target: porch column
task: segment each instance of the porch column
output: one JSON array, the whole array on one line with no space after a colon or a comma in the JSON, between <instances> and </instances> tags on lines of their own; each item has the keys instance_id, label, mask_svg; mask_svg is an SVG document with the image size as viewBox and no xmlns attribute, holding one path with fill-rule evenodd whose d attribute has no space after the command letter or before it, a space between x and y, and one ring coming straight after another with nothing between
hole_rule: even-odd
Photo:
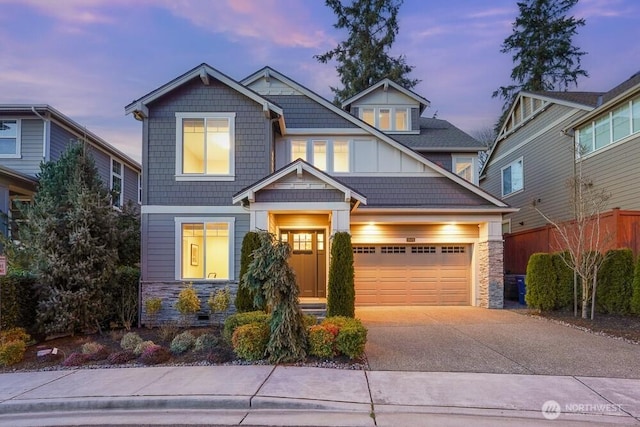
<instances>
[{"instance_id":1,"label":"porch column","mask_svg":"<svg viewBox=\"0 0 640 427\"><path fill-rule=\"evenodd\" d=\"M504 300L503 263L503 250L502 227L501 221L490 221L480 224L479 230L478 255L478 267L479 275L478 279L479 291L479 303L481 307L488 308L503 308Z\"/></svg>"},{"instance_id":2,"label":"porch column","mask_svg":"<svg viewBox=\"0 0 640 427\"><path fill-rule=\"evenodd\" d=\"M331 234L338 232L350 232L350 214L349 210L333 210L331 218Z\"/></svg>"},{"instance_id":3,"label":"porch column","mask_svg":"<svg viewBox=\"0 0 640 427\"><path fill-rule=\"evenodd\" d=\"M264 210L250 210L250 231L263 230L269 230L269 216L268 211Z\"/></svg>"}]
</instances>

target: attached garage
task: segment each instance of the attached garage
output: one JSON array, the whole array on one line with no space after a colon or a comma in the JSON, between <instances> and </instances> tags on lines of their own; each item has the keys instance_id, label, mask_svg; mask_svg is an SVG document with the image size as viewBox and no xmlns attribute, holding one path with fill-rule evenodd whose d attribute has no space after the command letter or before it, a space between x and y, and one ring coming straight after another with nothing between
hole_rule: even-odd
<instances>
[{"instance_id":1,"label":"attached garage","mask_svg":"<svg viewBox=\"0 0 640 427\"><path fill-rule=\"evenodd\" d=\"M353 246L354 254L356 305L470 305L471 297L471 245L459 244L428 244L400 245L396 244L370 245L357 244Z\"/></svg>"}]
</instances>

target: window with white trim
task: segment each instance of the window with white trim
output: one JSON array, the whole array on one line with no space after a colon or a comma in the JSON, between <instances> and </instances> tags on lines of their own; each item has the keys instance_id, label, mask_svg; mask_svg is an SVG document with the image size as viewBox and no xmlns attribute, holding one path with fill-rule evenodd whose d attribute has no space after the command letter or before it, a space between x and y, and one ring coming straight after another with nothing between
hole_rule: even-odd
<instances>
[{"instance_id":1,"label":"window with white trim","mask_svg":"<svg viewBox=\"0 0 640 427\"><path fill-rule=\"evenodd\" d=\"M111 174L110 185L112 196L112 202L113 206L119 207L123 207L123 164L115 159L111 158Z\"/></svg>"},{"instance_id":2,"label":"window with white trim","mask_svg":"<svg viewBox=\"0 0 640 427\"><path fill-rule=\"evenodd\" d=\"M350 171L349 141L343 140L290 140L290 157L291 161L302 159L312 164L317 168L323 171L328 172L346 173Z\"/></svg>"},{"instance_id":3,"label":"window with white trim","mask_svg":"<svg viewBox=\"0 0 640 427\"><path fill-rule=\"evenodd\" d=\"M349 141L333 141L333 172L344 173L349 172L350 168L349 166L350 162L349 157Z\"/></svg>"},{"instance_id":4,"label":"window with white trim","mask_svg":"<svg viewBox=\"0 0 640 427\"><path fill-rule=\"evenodd\" d=\"M142 204L142 174L140 173L137 174L138 190L138 204Z\"/></svg>"},{"instance_id":5,"label":"window with white trim","mask_svg":"<svg viewBox=\"0 0 640 427\"><path fill-rule=\"evenodd\" d=\"M411 130L410 121L410 108L404 107L385 107L381 107L359 108L359 115L361 120L383 131L398 132L409 131Z\"/></svg>"},{"instance_id":6,"label":"window with white trim","mask_svg":"<svg viewBox=\"0 0 640 427\"><path fill-rule=\"evenodd\" d=\"M312 143L313 147L313 165L319 169L323 171L327 171L327 141L315 141L315 139Z\"/></svg>"},{"instance_id":7,"label":"window with white trim","mask_svg":"<svg viewBox=\"0 0 640 427\"><path fill-rule=\"evenodd\" d=\"M502 196L506 196L522 190L523 188L523 159L519 157L519 159L502 168Z\"/></svg>"},{"instance_id":8,"label":"window with white trim","mask_svg":"<svg viewBox=\"0 0 640 427\"><path fill-rule=\"evenodd\" d=\"M235 131L235 113L176 113L176 137L177 141L176 170L176 175L179 180L197 180L201 179L214 180L228 180L233 179L234 171Z\"/></svg>"},{"instance_id":9,"label":"window with white trim","mask_svg":"<svg viewBox=\"0 0 640 427\"><path fill-rule=\"evenodd\" d=\"M475 175L475 164L474 157L470 156L453 156L453 172L466 180L473 183L477 183Z\"/></svg>"},{"instance_id":10,"label":"window with white trim","mask_svg":"<svg viewBox=\"0 0 640 427\"><path fill-rule=\"evenodd\" d=\"M233 280L234 228L234 218L176 218L176 280Z\"/></svg>"},{"instance_id":11,"label":"window with white trim","mask_svg":"<svg viewBox=\"0 0 640 427\"><path fill-rule=\"evenodd\" d=\"M14 158L20 156L20 119L4 120L0 120L0 157L7 158Z\"/></svg>"}]
</instances>

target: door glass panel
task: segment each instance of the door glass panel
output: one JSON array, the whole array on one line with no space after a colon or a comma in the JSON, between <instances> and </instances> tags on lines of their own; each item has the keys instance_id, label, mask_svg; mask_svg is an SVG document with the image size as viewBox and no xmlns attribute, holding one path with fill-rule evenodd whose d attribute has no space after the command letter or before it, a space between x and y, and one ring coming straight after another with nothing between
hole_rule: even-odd
<instances>
[{"instance_id":1,"label":"door glass panel","mask_svg":"<svg viewBox=\"0 0 640 427\"><path fill-rule=\"evenodd\" d=\"M324 233L318 233L317 236L317 247L318 251L323 251L324 249Z\"/></svg>"},{"instance_id":2,"label":"door glass panel","mask_svg":"<svg viewBox=\"0 0 640 427\"><path fill-rule=\"evenodd\" d=\"M312 233L294 233L292 236L292 249L295 251L312 251Z\"/></svg>"}]
</instances>

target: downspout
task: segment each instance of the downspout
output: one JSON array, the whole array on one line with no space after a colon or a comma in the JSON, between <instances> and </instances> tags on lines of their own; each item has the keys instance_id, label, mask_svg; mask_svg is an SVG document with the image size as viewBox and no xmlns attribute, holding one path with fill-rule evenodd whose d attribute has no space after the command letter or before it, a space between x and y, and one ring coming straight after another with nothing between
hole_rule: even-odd
<instances>
[{"instance_id":1,"label":"downspout","mask_svg":"<svg viewBox=\"0 0 640 427\"><path fill-rule=\"evenodd\" d=\"M280 119L279 118L275 118L269 119L268 127L269 127L268 131L269 135L269 148L270 152L269 156L270 160L270 166L269 174L273 173L276 169L275 168L275 142L274 133L275 133L273 124Z\"/></svg>"},{"instance_id":2,"label":"downspout","mask_svg":"<svg viewBox=\"0 0 640 427\"><path fill-rule=\"evenodd\" d=\"M31 111L38 117L43 121L43 150L42 157L45 162L49 161L49 143L48 145L49 138L50 120L37 112L35 106L31 106Z\"/></svg>"}]
</instances>

